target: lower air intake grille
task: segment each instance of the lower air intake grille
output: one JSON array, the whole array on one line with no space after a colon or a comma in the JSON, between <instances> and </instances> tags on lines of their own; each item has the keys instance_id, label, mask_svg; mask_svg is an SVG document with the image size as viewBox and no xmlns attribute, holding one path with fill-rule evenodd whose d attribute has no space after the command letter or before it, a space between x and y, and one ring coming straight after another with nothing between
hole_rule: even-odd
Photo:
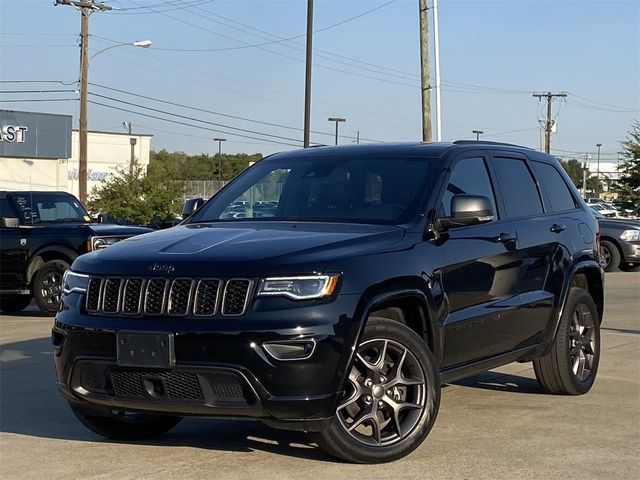
<instances>
[{"instance_id":1,"label":"lower air intake grille","mask_svg":"<svg viewBox=\"0 0 640 480\"><path fill-rule=\"evenodd\" d=\"M143 371L125 371L113 370L111 374L113 384L116 396L134 398L142 398L149 396L147 388L148 385L160 382L163 388L161 396L175 400L202 400L204 396L197 376L193 373L176 371L165 372Z\"/></svg>"}]
</instances>

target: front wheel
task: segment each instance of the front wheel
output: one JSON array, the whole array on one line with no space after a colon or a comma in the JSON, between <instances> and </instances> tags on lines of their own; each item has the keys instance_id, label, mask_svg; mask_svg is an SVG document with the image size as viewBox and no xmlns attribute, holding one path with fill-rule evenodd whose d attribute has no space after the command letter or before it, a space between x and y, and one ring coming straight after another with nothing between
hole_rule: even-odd
<instances>
[{"instance_id":1,"label":"front wheel","mask_svg":"<svg viewBox=\"0 0 640 480\"><path fill-rule=\"evenodd\" d=\"M35 274L33 280L33 294L37 304L42 312L50 316L54 316L58 310L62 293L62 279L65 271L69 268L69 264L61 260L52 260L44 264Z\"/></svg>"},{"instance_id":2,"label":"front wheel","mask_svg":"<svg viewBox=\"0 0 640 480\"><path fill-rule=\"evenodd\" d=\"M112 440L137 440L157 438L167 432L179 423L183 417L163 416L116 410L110 411L97 415L90 415L70 404L70 407L74 414L85 427L97 434Z\"/></svg>"},{"instance_id":3,"label":"front wheel","mask_svg":"<svg viewBox=\"0 0 640 480\"><path fill-rule=\"evenodd\" d=\"M569 293L552 347L548 354L533 361L534 370L537 380L546 392L555 394L578 395L588 392L591 388L595 380L599 364L600 350L600 320L597 308L590 294L584 289L572 287Z\"/></svg>"},{"instance_id":4,"label":"front wheel","mask_svg":"<svg viewBox=\"0 0 640 480\"><path fill-rule=\"evenodd\" d=\"M609 241L603 240L600 245L600 262L602 267L604 271L609 272L613 271L617 268L620 263L620 253L616 245Z\"/></svg>"},{"instance_id":5,"label":"front wheel","mask_svg":"<svg viewBox=\"0 0 640 480\"><path fill-rule=\"evenodd\" d=\"M429 433L435 422L440 402L440 381L433 357L424 341L409 328L395 321L381 318L370 318L356 351L347 382L345 395L338 406L333 421L327 429L311 434L320 448L332 455L350 462L359 463L379 463L392 461L404 457L420 445Z\"/></svg>"}]
</instances>

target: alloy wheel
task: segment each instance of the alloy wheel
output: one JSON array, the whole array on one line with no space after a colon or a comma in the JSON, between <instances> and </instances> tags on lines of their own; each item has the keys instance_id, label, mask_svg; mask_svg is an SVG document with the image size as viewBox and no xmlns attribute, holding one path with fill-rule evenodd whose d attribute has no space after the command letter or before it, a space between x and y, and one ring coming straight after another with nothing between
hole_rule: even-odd
<instances>
[{"instance_id":1,"label":"alloy wheel","mask_svg":"<svg viewBox=\"0 0 640 480\"><path fill-rule=\"evenodd\" d=\"M400 442L410 434L419 422L424 412L427 398L426 376L417 359L411 351L399 343L389 339L378 338L366 341L359 345L349 377L349 388L346 400L337 407L337 415L340 423L350 436L363 444L371 446L388 446Z\"/></svg>"},{"instance_id":2,"label":"alloy wheel","mask_svg":"<svg viewBox=\"0 0 640 480\"><path fill-rule=\"evenodd\" d=\"M49 273L42 279L40 287L42 297L48 305L56 305L60 302L62 287L62 275L58 272L53 271Z\"/></svg>"},{"instance_id":3,"label":"alloy wheel","mask_svg":"<svg viewBox=\"0 0 640 480\"><path fill-rule=\"evenodd\" d=\"M608 267L611 262L611 258L612 256L610 250L604 246L600 245L600 260L601 266L605 269Z\"/></svg>"},{"instance_id":4,"label":"alloy wheel","mask_svg":"<svg viewBox=\"0 0 640 480\"><path fill-rule=\"evenodd\" d=\"M590 377L596 353L596 340L594 334L594 321L592 313L583 303L579 303L576 307L571 323L569 335L569 340L571 367L574 374L580 381L584 381Z\"/></svg>"}]
</instances>

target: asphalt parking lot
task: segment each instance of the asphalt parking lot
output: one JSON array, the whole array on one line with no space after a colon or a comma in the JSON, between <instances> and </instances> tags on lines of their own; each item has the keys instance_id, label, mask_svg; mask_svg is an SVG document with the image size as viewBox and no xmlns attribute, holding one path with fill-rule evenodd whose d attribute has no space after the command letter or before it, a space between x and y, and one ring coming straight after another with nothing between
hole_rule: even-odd
<instances>
[{"instance_id":1,"label":"asphalt parking lot","mask_svg":"<svg viewBox=\"0 0 640 480\"><path fill-rule=\"evenodd\" d=\"M607 304L602 332L602 357L597 381L591 393L581 397L542 395L529 364L514 364L444 387L439 417L429 438L416 452L398 462L382 466L346 465L323 454L302 433L273 430L253 421L227 421L193 418L184 421L164 438L147 444L104 441L81 427L55 390L49 335L52 319L38 315L32 306L21 316L0 316L0 479L67 479L214 478L219 479L350 478L381 477L397 479L490 479L541 478L620 479L640 478L640 274L615 272L606 275Z\"/></svg>"}]
</instances>

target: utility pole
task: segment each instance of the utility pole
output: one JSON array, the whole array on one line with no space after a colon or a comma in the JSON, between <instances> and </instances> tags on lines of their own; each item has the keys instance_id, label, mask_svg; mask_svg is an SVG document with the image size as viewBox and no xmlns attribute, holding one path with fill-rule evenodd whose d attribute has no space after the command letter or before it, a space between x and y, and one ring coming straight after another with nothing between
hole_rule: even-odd
<instances>
[{"instance_id":1,"label":"utility pole","mask_svg":"<svg viewBox=\"0 0 640 480\"><path fill-rule=\"evenodd\" d=\"M303 144L304 148L308 148L310 145L310 132L311 110L311 87L312 65L312 50L313 28L313 0L307 0L307 21L306 44L306 62L305 85L304 125L304 133Z\"/></svg>"},{"instance_id":2,"label":"utility pole","mask_svg":"<svg viewBox=\"0 0 640 480\"><path fill-rule=\"evenodd\" d=\"M137 139L133 137L132 130L132 122L123 122L124 128L128 130L128 132L130 139L130 164L129 173L132 177L134 172L135 154L135 147L137 143Z\"/></svg>"},{"instance_id":3,"label":"utility pole","mask_svg":"<svg viewBox=\"0 0 640 480\"><path fill-rule=\"evenodd\" d=\"M335 122L335 145L338 145L338 141L339 135L338 136L339 130L339 123L344 122L346 122L346 119L337 117L332 117L328 118L328 121L333 122ZM359 142L359 135L358 137L358 144Z\"/></svg>"},{"instance_id":4,"label":"utility pole","mask_svg":"<svg viewBox=\"0 0 640 480\"><path fill-rule=\"evenodd\" d=\"M600 143L596 144L597 150L597 172L596 177L597 175L596 186L596 197L599 197L600 183L600 154L602 145L603 144Z\"/></svg>"},{"instance_id":5,"label":"utility pole","mask_svg":"<svg viewBox=\"0 0 640 480\"><path fill-rule=\"evenodd\" d=\"M583 164L582 187L582 194L583 198L587 199L587 190L588 168L588 153L585 153L585 160Z\"/></svg>"},{"instance_id":6,"label":"utility pole","mask_svg":"<svg viewBox=\"0 0 640 480\"><path fill-rule=\"evenodd\" d=\"M88 78L89 58L88 54L89 36L89 17L92 12L111 10L113 7L100 3L96 3L92 0L55 0L54 6L61 5L72 6L80 11L81 15L80 56L80 107L79 130L79 198L82 204L86 204L87 198L87 161L88 157L87 153L88 111Z\"/></svg>"},{"instance_id":7,"label":"utility pole","mask_svg":"<svg viewBox=\"0 0 640 480\"><path fill-rule=\"evenodd\" d=\"M482 134L484 134L484 131L480 130L477 130L475 129L471 131L473 132L471 133L476 134L476 141L479 141L479 136Z\"/></svg>"},{"instance_id":8,"label":"utility pole","mask_svg":"<svg viewBox=\"0 0 640 480\"><path fill-rule=\"evenodd\" d=\"M566 92L555 93L549 92L545 92L543 93L534 93L533 96L539 99L546 98L547 104L547 109L545 127L545 153L550 154L551 137L552 129L555 122L552 118L552 110L551 105L554 98L558 97L563 98L568 97Z\"/></svg>"},{"instance_id":9,"label":"utility pole","mask_svg":"<svg viewBox=\"0 0 640 480\"><path fill-rule=\"evenodd\" d=\"M430 78L429 50L428 21L428 8L426 0L419 0L420 34L421 79L422 111L422 138L424 142L432 142L432 138L431 99L430 95L431 91Z\"/></svg>"},{"instance_id":10,"label":"utility pole","mask_svg":"<svg viewBox=\"0 0 640 480\"><path fill-rule=\"evenodd\" d=\"M222 165L221 152L221 143L227 140L224 138L214 138L214 142L218 142L218 180L219 184L218 187L220 190L221 186L221 169Z\"/></svg>"},{"instance_id":11,"label":"utility pole","mask_svg":"<svg viewBox=\"0 0 640 480\"><path fill-rule=\"evenodd\" d=\"M360 142L360 132L358 129L356 139L356 143L359 144ZM619 164L619 161L618 162Z\"/></svg>"}]
</instances>

